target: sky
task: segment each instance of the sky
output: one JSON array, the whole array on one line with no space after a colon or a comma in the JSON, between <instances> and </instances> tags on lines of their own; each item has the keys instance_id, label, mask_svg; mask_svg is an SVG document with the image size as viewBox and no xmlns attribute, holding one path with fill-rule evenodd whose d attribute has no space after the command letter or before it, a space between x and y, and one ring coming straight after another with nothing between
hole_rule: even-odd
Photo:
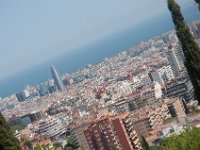
<instances>
[{"instance_id":1,"label":"sky","mask_svg":"<svg viewBox=\"0 0 200 150\"><path fill-rule=\"evenodd\" d=\"M71 53L84 46L105 38L117 32L130 27L133 27L159 15L168 12L166 0L102 0L98 1L94 0L29 0L7 1L0 0L0 71L0 80L10 77L31 67L42 63L50 59L53 59L68 53ZM178 3L184 7L188 5L193 5L193 0L177 0Z\"/></svg>"}]
</instances>

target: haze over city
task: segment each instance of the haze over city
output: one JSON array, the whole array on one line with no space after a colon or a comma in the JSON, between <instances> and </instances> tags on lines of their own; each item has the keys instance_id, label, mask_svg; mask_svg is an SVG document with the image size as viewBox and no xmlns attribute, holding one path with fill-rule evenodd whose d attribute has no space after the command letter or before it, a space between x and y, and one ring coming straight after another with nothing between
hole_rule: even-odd
<instances>
[{"instance_id":1,"label":"haze over city","mask_svg":"<svg viewBox=\"0 0 200 150\"><path fill-rule=\"evenodd\" d=\"M24 0L12 2L8 1L0 2L0 48L1 52L0 59L0 150L119 150L200 150L200 145L200 24L200 0L128 0L123 2L119 0L101 1L86 0L82 1L57 1L49 0L43 1Z\"/></svg>"},{"instance_id":2,"label":"haze over city","mask_svg":"<svg viewBox=\"0 0 200 150\"><path fill-rule=\"evenodd\" d=\"M4 91L3 87L12 83L8 81L16 82L16 88L12 87L13 90L1 92L0 96L7 96L13 92L21 89L27 84L37 84L42 81L46 80L50 75L46 72L52 63L59 64L59 57L68 60L65 67L58 66L62 74L68 71L74 71L87 64L97 62L107 55L102 52L104 51L108 51L108 57L113 55L127 48L137 42L151 37L153 33L143 33L143 30L155 30L154 36L157 31L153 27L144 26L148 21L157 22L161 20L160 18L155 21L153 19L163 14L167 13L166 1L153 0L151 1L143 1L139 0L135 1L127 1L121 4L120 1L109 1L94 2L89 0L89 1L80 2L61 1L57 3L53 1L43 2L28 1L12 2L2 2L1 7L2 7L0 17L1 21L0 28L1 38L0 36L1 46L0 44L1 53L0 57L1 61L0 68L1 72L0 79L0 91ZM80 58L77 53L84 53L88 49L95 54L95 50L99 58L90 58L88 59L83 56L82 61L76 61ZM192 6L195 4L189 0L180 0L178 1L183 8ZM142 31L137 33L133 32L131 36L126 34L126 30L131 28L132 29L137 28ZM114 39L119 37L126 38L127 42L120 45L112 42L120 43ZM36 73L46 69L47 70L42 72L43 76L38 80ZM35 79L31 79L32 72L36 76ZM137 27L142 25L144 27L140 29ZM166 18L170 19L169 13ZM188 19L193 16L188 15ZM151 11L147 11L150 7ZM73 60L69 58L73 56ZM169 27L164 30L169 30ZM22 83L17 83L18 80ZM106 39L108 42L104 43Z\"/></svg>"},{"instance_id":3,"label":"haze over city","mask_svg":"<svg viewBox=\"0 0 200 150\"><path fill-rule=\"evenodd\" d=\"M133 27L137 24L140 24L146 20L157 16L167 11L166 2L157 0L147 1L142 0L132 1L130 0L123 3L119 1L106 1L96 2L89 0L90 1L79 2L61 1L60 2L50 1L37 2L33 1L7 2L2 2L1 7L1 12L0 16L1 20L0 30L1 36L1 54L0 58L2 63L0 67L1 73L0 80L8 76L50 59L57 57L81 47L106 37L114 33L129 27ZM182 5L189 3L189 0L180 1ZM144 10L150 10L147 8L153 8L150 12ZM140 11L142 7L143 11Z\"/></svg>"}]
</instances>

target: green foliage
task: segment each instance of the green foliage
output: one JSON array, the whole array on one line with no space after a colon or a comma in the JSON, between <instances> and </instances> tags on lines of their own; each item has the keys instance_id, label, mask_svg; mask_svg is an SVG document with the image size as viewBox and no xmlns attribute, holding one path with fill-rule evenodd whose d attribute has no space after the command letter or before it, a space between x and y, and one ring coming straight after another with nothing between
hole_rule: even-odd
<instances>
[{"instance_id":1,"label":"green foliage","mask_svg":"<svg viewBox=\"0 0 200 150\"><path fill-rule=\"evenodd\" d=\"M200 4L200 0L195 0L196 3Z\"/></svg>"},{"instance_id":2,"label":"green foliage","mask_svg":"<svg viewBox=\"0 0 200 150\"><path fill-rule=\"evenodd\" d=\"M39 145L38 145L34 147L34 150L43 150L44 146L43 147ZM46 150L46 147L45 148Z\"/></svg>"},{"instance_id":3,"label":"green foliage","mask_svg":"<svg viewBox=\"0 0 200 150\"><path fill-rule=\"evenodd\" d=\"M20 144L18 140L17 140L13 134L13 133L6 121L2 114L0 112L0 150L21 150Z\"/></svg>"},{"instance_id":4,"label":"green foliage","mask_svg":"<svg viewBox=\"0 0 200 150\"><path fill-rule=\"evenodd\" d=\"M24 145L28 147L29 149L30 150L34 149L33 148L33 147L31 142L27 140L25 140L24 143Z\"/></svg>"},{"instance_id":5,"label":"green foliage","mask_svg":"<svg viewBox=\"0 0 200 150\"><path fill-rule=\"evenodd\" d=\"M200 109L196 108L193 108L190 113L191 114L199 113L200 111Z\"/></svg>"},{"instance_id":6,"label":"green foliage","mask_svg":"<svg viewBox=\"0 0 200 150\"><path fill-rule=\"evenodd\" d=\"M195 1L198 5L199 11L200 9L200 0L195 0Z\"/></svg>"},{"instance_id":7,"label":"green foliage","mask_svg":"<svg viewBox=\"0 0 200 150\"><path fill-rule=\"evenodd\" d=\"M65 147L64 150L74 150L74 148L70 147Z\"/></svg>"},{"instance_id":8,"label":"green foliage","mask_svg":"<svg viewBox=\"0 0 200 150\"><path fill-rule=\"evenodd\" d=\"M73 140L70 136L68 137L67 138L67 145L69 146L73 146Z\"/></svg>"},{"instance_id":9,"label":"green foliage","mask_svg":"<svg viewBox=\"0 0 200 150\"><path fill-rule=\"evenodd\" d=\"M41 147L38 145L34 147L34 150L41 150Z\"/></svg>"},{"instance_id":10,"label":"green foliage","mask_svg":"<svg viewBox=\"0 0 200 150\"><path fill-rule=\"evenodd\" d=\"M182 46L183 52L185 56L185 62L184 62L191 80L195 90L195 94L200 104L200 50L191 33L188 27L184 21L184 19L181 13L181 11L179 5L174 1L176 0L168 0L168 7L171 13L172 17L175 27L177 36Z\"/></svg>"},{"instance_id":11,"label":"green foliage","mask_svg":"<svg viewBox=\"0 0 200 150\"><path fill-rule=\"evenodd\" d=\"M74 146L73 140L69 135L67 138L67 143L64 147L64 150L74 150L75 148L75 144Z\"/></svg>"},{"instance_id":12,"label":"green foliage","mask_svg":"<svg viewBox=\"0 0 200 150\"><path fill-rule=\"evenodd\" d=\"M25 128L24 126L18 125L13 125L9 127L13 130L11 131L15 131L18 130L19 131Z\"/></svg>"},{"instance_id":13,"label":"green foliage","mask_svg":"<svg viewBox=\"0 0 200 150\"><path fill-rule=\"evenodd\" d=\"M145 138L142 136L141 138L141 142L143 150L149 150L150 148Z\"/></svg>"},{"instance_id":14,"label":"green foliage","mask_svg":"<svg viewBox=\"0 0 200 150\"><path fill-rule=\"evenodd\" d=\"M62 143L61 142L57 142L53 144L55 148L58 148L62 146Z\"/></svg>"},{"instance_id":15,"label":"green foliage","mask_svg":"<svg viewBox=\"0 0 200 150\"><path fill-rule=\"evenodd\" d=\"M148 149L151 150L160 150L160 147L155 145L156 146L152 146Z\"/></svg>"},{"instance_id":16,"label":"green foliage","mask_svg":"<svg viewBox=\"0 0 200 150\"><path fill-rule=\"evenodd\" d=\"M52 149L47 146L44 145L40 146L42 145L38 145L34 147L34 150L56 150L55 146L53 149Z\"/></svg>"},{"instance_id":17,"label":"green foliage","mask_svg":"<svg viewBox=\"0 0 200 150\"><path fill-rule=\"evenodd\" d=\"M177 135L164 139L162 144L160 148L160 150L200 150L200 129L195 127L189 127L185 129L181 134Z\"/></svg>"},{"instance_id":18,"label":"green foliage","mask_svg":"<svg viewBox=\"0 0 200 150\"><path fill-rule=\"evenodd\" d=\"M113 150L117 150L117 149L115 145L111 145L111 148L109 149Z\"/></svg>"}]
</instances>

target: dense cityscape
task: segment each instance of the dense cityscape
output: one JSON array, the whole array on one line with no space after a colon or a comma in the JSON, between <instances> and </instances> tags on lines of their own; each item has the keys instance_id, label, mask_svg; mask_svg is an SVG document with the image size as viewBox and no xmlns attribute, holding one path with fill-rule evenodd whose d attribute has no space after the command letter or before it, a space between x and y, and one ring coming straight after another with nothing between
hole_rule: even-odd
<instances>
[{"instance_id":1,"label":"dense cityscape","mask_svg":"<svg viewBox=\"0 0 200 150\"><path fill-rule=\"evenodd\" d=\"M7 97L0 98L0 150L200 150L200 128L200 43L200 20L185 22L181 12L181 8L175 0L168 0L167 3L175 28L172 30L152 38L146 41L142 41L136 44L112 57L106 57L101 62L94 64L89 64L85 67L71 73L59 74L57 67L53 65L49 68L52 78L45 81L35 86L27 85L23 90L18 91ZM198 11L200 11L200 0L194 0L198 7Z\"/></svg>"},{"instance_id":2,"label":"dense cityscape","mask_svg":"<svg viewBox=\"0 0 200 150\"><path fill-rule=\"evenodd\" d=\"M51 147L57 143L58 148L66 145L66 138L70 138L73 142L75 149L110 149L114 148L127 150L138 149L142 149L140 139L144 137L150 146L159 144L160 140L164 138L181 132L186 124L191 124L196 126L200 126L198 103L194 95L194 89L184 65L184 55L174 30L172 30L160 36L155 37L147 41L143 41L111 58L106 58L101 62L97 64L91 65L72 73L60 76L54 66L49 69L52 74L52 79L33 87L28 85L21 91L0 100L0 110L8 121L10 126L15 129L15 136L20 140L25 139L32 142L33 147L37 145L45 145ZM200 32L200 22L198 21L191 23L190 28L198 43L199 42ZM23 149L27 149L27 146L21 142ZM190 113L186 115L186 106L187 108Z\"/></svg>"}]
</instances>

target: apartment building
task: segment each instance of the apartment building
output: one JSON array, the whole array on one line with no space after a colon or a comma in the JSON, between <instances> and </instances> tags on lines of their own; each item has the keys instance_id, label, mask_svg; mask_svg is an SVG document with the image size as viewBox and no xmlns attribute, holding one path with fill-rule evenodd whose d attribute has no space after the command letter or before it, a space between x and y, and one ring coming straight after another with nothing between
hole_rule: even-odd
<instances>
[{"instance_id":1,"label":"apartment building","mask_svg":"<svg viewBox=\"0 0 200 150\"><path fill-rule=\"evenodd\" d=\"M171 98L178 97L184 98L186 102L188 102L195 99L194 89L192 84L190 80L191 79L184 79L182 80L174 80L170 82L168 82L165 86L165 88L163 88L163 94L167 97Z\"/></svg>"},{"instance_id":2,"label":"apartment building","mask_svg":"<svg viewBox=\"0 0 200 150\"><path fill-rule=\"evenodd\" d=\"M121 150L142 150L139 139L136 132L133 128L131 130L126 128L125 123L124 125L124 120L128 115L128 113L123 113L117 116L104 116L103 118L96 120L92 123L90 125L84 132L86 138L90 148L90 150L98 150L102 149L107 150L114 148Z\"/></svg>"},{"instance_id":3,"label":"apartment building","mask_svg":"<svg viewBox=\"0 0 200 150\"><path fill-rule=\"evenodd\" d=\"M126 117L125 122L126 128L134 128L140 136L148 136L150 131L158 128L162 126L165 120L172 117L176 117L179 122L183 124L185 123L186 116L184 107L182 101L182 99L177 97L178 98L170 99L161 99L160 101L149 106L144 107L140 109L138 109L132 112Z\"/></svg>"},{"instance_id":4,"label":"apartment building","mask_svg":"<svg viewBox=\"0 0 200 150\"><path fill-rule=\"evenodd\" d=\"M66 127L63 122L59 119L51 117L52 118L50 118L43 120L39 121L37 125L34 127L36 130L36 132L40 133L42 135L47 138L54 138L59 136L65 133L67 128Z\"/></svg>"},{"instance_id":5,"label":"apartment building","mask_svg":"<svg viewBox=\"0 0 200 150\"><path fill-rule=\"evenodd\" d=\"M89 150L90 149L87 141L85 136L83 132L86 128L87 129L90 124L90 121L88 120L84 121L79 123L73 124L70 126L71 136L73 139L73 140L77 146L85 150Z\"/></svg>"}]
</instances>

